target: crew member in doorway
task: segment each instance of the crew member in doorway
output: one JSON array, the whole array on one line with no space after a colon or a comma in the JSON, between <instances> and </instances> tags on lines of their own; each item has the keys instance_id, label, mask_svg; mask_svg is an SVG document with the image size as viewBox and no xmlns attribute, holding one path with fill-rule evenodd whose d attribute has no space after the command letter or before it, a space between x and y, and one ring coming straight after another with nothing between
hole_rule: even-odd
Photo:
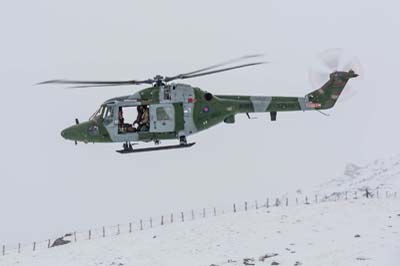
<instances>
[{"instance_id":1,"label":"crew member in doorway","mask_svg":"<svg viewBox=\"0 0 400 266\"><path fill-rule=\"evenodd\" d=\"M120 105L118 112L118 127L120 132L124 131L123 130L124 122L123 111L121 106Z\"/></svg>"},{"instance_id":2,"label":"crew member in doorway","mask_svg":"<svg viewBox=\"0 0 400 266\"><path fill-rule=\"evenodd\" d=\"M149 130L149 110L147 106L142 106L142 113L141 118L139 122L139 125L138 130L142 131L146 131Z\"/></svg>"},{"instance_id":3,"label":"crew member in doorway","mask_svg":"<svg viewBox=\"0 0 400 266\"><path fill-rule=\"evenodd\" d=\"M135 121L134 120L133 125L134 127L136 123L138 126L139 129L140 122L142 118L143 114L143 106L139 105L138 107L137 105L137 117Z\"/></svg>"}]
</instances>

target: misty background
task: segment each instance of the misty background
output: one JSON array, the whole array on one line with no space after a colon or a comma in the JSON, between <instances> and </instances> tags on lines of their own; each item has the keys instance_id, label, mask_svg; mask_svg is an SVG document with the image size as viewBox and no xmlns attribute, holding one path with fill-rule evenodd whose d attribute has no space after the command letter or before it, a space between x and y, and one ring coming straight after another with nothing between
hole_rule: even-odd
<instances>
[{"instance_id":1,"label":"misty background","mask_svg":"<svg viewBox=\"0 0 400 266\"><path fill-rule=\"evenodd\" d=\"M0 242L11 243L43 239L70 231L128 222L134 219L176 211L241 202L294 191L298 188L308 188L340 175L348 162L360 163L398 153L399 147L398 103L400 95L397 79L400 66L398 49L400 45L399 30L398 1L321 1L315 0L293 1L106 1L4 1L0 2L0 69L2 106L0 164ZM121 144L75 144L60 137L61 130L73 124L76 117L84 122L108 98L134 93L145 86L69 90L59 86L34 86L39 81L58 78L112 80L149 78L157 74L170 75L189 71L247 54L262 53L271 64L184 81L216 94L239 94L275 96L302 96L315 89L309 83L309 70L315 62L316 55L331 48L343 48L347 54L359 56L365 76L350 81L358 94L345 102L339 102L327 117L315 112L278 113L278 121L270 122L268 114L257 114L255 121L239 115L233 125L222 124L187 139L198 143L191 149L128 155L116 154Z\"/></svg>"}]
</instances>

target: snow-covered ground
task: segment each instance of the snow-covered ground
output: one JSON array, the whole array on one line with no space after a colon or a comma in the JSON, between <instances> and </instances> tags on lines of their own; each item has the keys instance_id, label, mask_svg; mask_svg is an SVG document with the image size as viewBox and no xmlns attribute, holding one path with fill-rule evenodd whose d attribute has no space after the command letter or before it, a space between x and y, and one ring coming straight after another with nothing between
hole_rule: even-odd
<instances>
[{"instance_id":1,"label":"snow-covered ground","mask_svg":"<svg viewBox=\"0 0 400 266\"><path fill-rule=\"evenodd\" d=\"M347 191L357 191L364 192L367 188L375 197L377 192L383 196L386 191L395 191L400 189L400 155L398 155L383 159L378 159L365 165L347 164L342 175L328 182L318 186L316 189L316 193L329 195L336 194L343 194Z\"/></svg>"},{"instance_id":2,"label":"snow-covered ground","mask_svg":"<svg viewBox=\"0 0 400 266\"><path fill-rule=\"evenodd\" d=\"M321 200L323 195L328 195L328 201L315 204L313 198L309 198L310 205L301 203L297 205L292 203L288 206L254 209L191 221L179 222L151 229L91 240L84 240L58 247L40 249L34 252L24 249L22 253L11 252L5 256L0 256L0 266L76 266L80 265L95 266L174 265L225 266L244 265L344 265L371 265L400 266L400 195L395 196L394 192L400 193L400 155L384 160L377 160L363 166L348 164L343 175L317 187L314 191ZM373 196L368 199L361 197L367 188ZM359 191L355 200L353 191ZM390 197L386 198L386 191L390 191ZM376 194L378 188L380 196Z\"/></svg>"},{"instance_id":3,"label":"snow-covered ground","mask_svg":"<svg viewBox=\"0 0 400 266\"><path fill-rule=\"evenodd\" d=\"M281 265L345 265L391 265L396 266L400 265L400 199L363 199L322 203L313 205L302 205L289 207L265 208L245 212L235 213L166 226L108 238L77 242L69 245L32 252L8 255L0 258L0 265L9 266L18 265L57 266L100 265L104 266L157 265L200 265L204 266L215 265L271 265L275 262ZM263 260L264 256L272 256Z\"/></svg>"}]
</instances>

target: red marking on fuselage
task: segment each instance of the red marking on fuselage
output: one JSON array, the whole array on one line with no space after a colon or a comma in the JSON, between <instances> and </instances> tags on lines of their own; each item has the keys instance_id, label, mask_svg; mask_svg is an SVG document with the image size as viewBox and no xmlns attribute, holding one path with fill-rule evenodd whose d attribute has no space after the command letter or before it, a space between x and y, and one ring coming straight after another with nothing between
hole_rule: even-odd
<instances>
[{"instance_id":1,"label":"red marking on fuselage","mask_svg":"<svg viewBox=\"0 0 400 266\"><path fill-rule=\"evenodd\" d=\"M309 108L320 108L321 106L321 104L320 103L316 103L308 102L310 103L306 103L306 107Z\"/></svg>"}]
</instances>

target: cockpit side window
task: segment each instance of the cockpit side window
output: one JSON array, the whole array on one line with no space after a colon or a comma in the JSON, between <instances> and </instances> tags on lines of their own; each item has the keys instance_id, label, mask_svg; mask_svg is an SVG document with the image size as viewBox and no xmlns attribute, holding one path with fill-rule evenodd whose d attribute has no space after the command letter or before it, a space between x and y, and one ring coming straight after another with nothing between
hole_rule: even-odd
<instances>
[{"instance_id":1,"label":"cockpit side window","mask_svg":"<svg viewBox=\"0 0 400 266\"><path fill-rule=\"evenodd\" d=\"M106 106L102 116L103 118L104 124L110 124L113 120L114 113L114 109L113 106Z\"/></svg>"},{"instance_id":2,"label":"cockpit side window","mask_svg":"<svg viewBox=\"0 0 400 266\"><path fill-rule=\"evenodd\" d=\"M105 107L104 105L102 106L91 116L89 120L92 120L102 116L104 112Z\"/></svg>"},{"instance_id":3,"label":"cockpit side window","mask_svg":"<svg viewBox=\"0 0 400 266\"><path fill-rule=\"evenodd\" d=\"M113 108L114 107L108 106L105 108L105 112L103 114L103 118L106 119L112 119L113 117Z\"/></svg>"}]
</instances>

